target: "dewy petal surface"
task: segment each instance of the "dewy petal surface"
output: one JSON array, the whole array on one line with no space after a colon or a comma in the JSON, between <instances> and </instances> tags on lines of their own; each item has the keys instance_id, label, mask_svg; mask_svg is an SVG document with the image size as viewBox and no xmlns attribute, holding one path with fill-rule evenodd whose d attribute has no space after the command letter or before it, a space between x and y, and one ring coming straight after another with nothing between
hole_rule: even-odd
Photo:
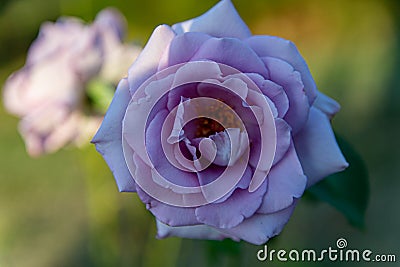
<instances>
[{"instance_id":1,"label":"dewy petal surface","mask_svg":"<svg viewBox=\"0 0 400 267\"><path fill-rule=\"evenodd\" d=\"M198 17L184 22L178 23L172 26L172 27L177 34L181 34L185 32L203 32L215 37L232 37L242 39L249 37L251 33L247 26L243 21L237 12L230 0L222 0L212 8L208 11L202 15ZM216 23L217 20L220 23Z\"/></svg>"},{"instance_id":2,"label":"dewy petal surface","mask_svg":"<svg viewBox=\"0 0 400 267\"><path fill-rule=\"evenodd\" d=\"M294 138L294 143L303 169L308 178L307 187L311 186L323 178L331 174L338 172L343 171L348 165L336 141L328 116L317 108L313 107L310 110L309 118L305 126Z\"/></svg>"},{"instance_id":3,"label":"dewy petal surface","mask_svg":"<svg viewBox=\"0 0 400 267\"><path fill-rule=\"evenodd\" d=\"M129 92L128 81L124 78L118 86L113 100L100 128L94 137L92 141L96 146L96 148L103 156L112 171L119 189L122 192L126 191L131 192L136 192L136 185L127 167L123 153L122 142L122 123L126 109L131 98Z\"/></svg>"}]
</instances>

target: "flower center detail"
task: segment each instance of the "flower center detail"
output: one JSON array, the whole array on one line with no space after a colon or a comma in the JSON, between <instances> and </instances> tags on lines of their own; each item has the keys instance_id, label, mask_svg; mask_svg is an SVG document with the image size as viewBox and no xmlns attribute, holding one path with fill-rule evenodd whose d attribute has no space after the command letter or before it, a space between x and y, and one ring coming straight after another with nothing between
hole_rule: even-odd
<instances>
[{"instance_id":1,"label":"flower center detail","mask_svg":"<svg viewBox=\"0 0 400 267\"><path fill-rule=\"evenodd\" d=\"M225 129L221 124L214 120L208 118L202 117L194 120L194 124L196 125L195 136L197 138L204 137L208 137L217 133L220 132L224 131Z\"/></svg>"},{"instance_id":2,"label":"flower center detail","mask_svg":"<svg viewBox=\"0 0 400 267\"><path fill-rule=\"evenodd\" d=\"M223 131L228 128L237 128L242 129L243 127L242 123L235 113L232 108L229 108L225 102L219 99L215 101L211 101L205 105L200 105L200 103L195 103L195 109L198 114L203 114L193 121L195 128L195 134L194 134L196 138L203 137L208 137L217 133ZM208 113L211 116L203 116ZM215 118L211 119L210 117Z\"/></svg>"}]
</instances>

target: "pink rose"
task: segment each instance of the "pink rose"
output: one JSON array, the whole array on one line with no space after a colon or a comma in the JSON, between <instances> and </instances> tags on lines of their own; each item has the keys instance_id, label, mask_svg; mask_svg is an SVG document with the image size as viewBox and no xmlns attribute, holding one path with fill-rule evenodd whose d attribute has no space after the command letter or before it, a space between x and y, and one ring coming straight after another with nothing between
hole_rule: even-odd
<instances>
[{"instance_id":1,"label":"pink rose","mask_svg":"<svg viewBox=\"0 0 400 267\"><path fill-rule=\"evenodd\" d=\"M341 171L348 166L337 144L329 121L339 109L338 103L318 91L306 63L292 42L277 37L267 36L253 36L229 0L223 0L202 16L172 26L162 25L156 28L142 52L130 68L127 79L122 79L103 122L93 141L113 172L120 191L136 192L156 218L159 238L174 236L191 238L244 240L256 244L262 244L280 232L289 219L299 199L306 188L330 174Z\"/></svg>"},{"instance_id":2,"label":"pink rose","mask_svg":"<svg viewBox=\"0 0 400 267\"><path fill-rule=\"evenodd\" d=\"M4 85L4 103L7 110L22 118L18 128L25 140L28 153L33 156L53 152L69 143L82 144L88 141L97 129L102 119L102 114L84 111L84 107L86 95L86 85L93 79L98 79L107 83L117 83L119 79L125 76L126 69L139 52L137 48L122 43L123 34L125 30L125 21L121 14L113 9L106 9L98 14L93 24L86 25L76 18L61 18L55 23L47 22L42 25L38 36L29 49L25 66L11 75Z\"/></svg>"}]
</instances>

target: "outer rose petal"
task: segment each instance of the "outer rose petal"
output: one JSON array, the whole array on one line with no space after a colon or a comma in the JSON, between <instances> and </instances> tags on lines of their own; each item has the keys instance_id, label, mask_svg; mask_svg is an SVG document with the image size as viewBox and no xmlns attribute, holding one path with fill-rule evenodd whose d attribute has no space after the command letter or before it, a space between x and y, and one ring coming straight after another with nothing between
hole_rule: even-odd
<instances>
[{"instance_id":1,"label":"outer rose petal","mask_svg":"<svg viewBox=\"0 0 400 267\"><path fill-rule=\"evenodd\" d=\"M283 159L278 164L273 167L268 175L268 190L264 197L263 202L260 208L257 212L260 213L273 213L289 207L293 203L296 198L300 198L304 192L307 181L306 177L304 174L295 150L293 144L291 144L290 148Z\"/></svg>"},{"instance_id":2,"label":"outer rose petal","mask_svg":"<svg viewBox=\"0 0 400 267\"><path fill-rule=\"evenodd\" d=\"M265 180L261 186L255 191L251 193L246 189L238 189L227 199L223 202L219 203L212 203L196 208L196 217L199 222L219 228L231 228L236 226L254 214L260 206L262 202L262 200L267 188L267 181Z\"/></svg>"},{"instance_id":3,"label":"outer rose petal","mask_svg":"<svg viewBox=\"0 0 400 267\"><path fill-rule=\"evenodd\" d=\"M317 88L307 65L303 58L300 54L296 47L292 42L278 37L270 36L252 36L244 41L261 57L273 57L284 60L294 67L294 69L300 72L301 76L310 105L312 104L315 99L317 95Z\"/></svg>"},{"instance_id":4,"label":"outer rose petal","mask_svg":"<svg viewBox=\"0 0 400 267\"><path fill-rule=\"evenodd\" d=\"M167 50L170 43L175 36L175 34L169 26L165 25L159 25L154 31L145 47L136 60L128 70L128 78L130 89L131 95L133 95L140 85L157 71L160 60L165 50Z\"/></svg>"},{"instance_id":5,"label":"outer rose petal","mask_svg":"<svg viewBox=\"0 0 400 267\"><path fill-rule=\"evenodd\" d=\"M221 240L227 238L231 238L238 241L236 238L220 232L214 228L206 225L196 225L188 226L172 227L165 224L157 220L156 222L158 231L157 232L157 238L164 238L174 236L185 238L198 239Z\"/></svg>"},{"instance_id":6,"label":"outer rose petal","mask_svg":"<svg viewBox=\"0 0 400 267\"><path fill-rule=\"evenodd\" d=\"M230 0L221 1L211 9L202 15L196 18L183 22L173 25L172 27L177 34L181 34L185 32L203 32L215 37L232 37L242 39L246 38L251 36L251 33L247 26L243 21L232 4Z\"/></svg>"},{"instance_id":7,"label":"outer rose petal","mask_svg":"<svg viewBox=\"0 0 400 267\"><path fill-rule=\"evenodd\" d=\"M318 94L313 106L316 107L326 114L331 120L335 114L340 110L340 106L336 101L331 98L320 92L318 92Z\"/></svg>"},{"instance_id":8,"label":"outer rose petal","mask_svg":"<svg viewBox=\"0 0 400 267\"><path fill-rule=\"evenodd\" d=\"M185 208L173 206L164 203L154 199L146 193L138 186L137 188L137 192L142 202L146 204L146 208L151 211L156 218L166 224L172 226L196 225L200 223L196 220L195 212L195 208ZM144 164L142 162L137 165ZM139 165L138 168L142 168Z\"/></svg>"},{"instance_id":9,"label":"outer rose petal","mask_svg":"<svg viewBox=\"0 0 400 267\"><path fill-rule=\"evenodd\" d=\"M114 175L119 191L124 192L136 192L136 185L126 165L122 147L122 122L126 109L131 98L129 93L128 80L122 79L118 86L114 97L106 114L102 124L92 141L96 145L96 149L101 153L112 171Z\"/></svg>"},{"instance_id":10,"label":"outer rose petal","mask_svg":"<svg viewBox=\"0 0 400 267\"><path fill-rule=\"evenodd\" d=\"M220 229L221 232L226 234L246 241L257 245L261 245L268 241L271 237L278 235L286 224L291 216L296 204L296 202L287 208L278 212L269 214L256 214L249 218L243 221L242 223L235 227L230 229Z\"/></svg>"},{"instance_id":11,"label":"outer rose petal","mask_svg":"<svg viewBox=\"0 0 400 267\"><path fill-rule=\"evenodd\" d=\"M326 114L314 107L311 107L308 121L304 127L294 138L294 143L303 169L308 178L307 187L309 187L328 175L338 172L343 171L348 165L336 141L329 119Z\"/></svg>"}]
</instances>

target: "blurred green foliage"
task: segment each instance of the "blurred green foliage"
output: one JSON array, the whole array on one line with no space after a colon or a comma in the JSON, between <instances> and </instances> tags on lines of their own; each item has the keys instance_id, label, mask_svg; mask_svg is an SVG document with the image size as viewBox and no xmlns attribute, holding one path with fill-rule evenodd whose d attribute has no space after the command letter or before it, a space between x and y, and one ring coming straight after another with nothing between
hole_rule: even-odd
<instances>
[{"instance_id":1,"label":"blurred green foliage","mask_svg":"<svg viewBox=\"0 0 400 267\"><path fill-rule=\"evenodd\" d=\"M390 253L399 255L399 222L400 154L400 104L400 6L397 1L385 0L328 1L310 0L299 1L287 0L232 0L254 34L278 35L295 42L308 63L320 90L338 100L342 105L342 110L333 121L334 127L363 157L368 167L371 186L371 200L365 216L365 229L360 231L352 227L335 209L324 203L313 203L301 200L292 218L280 236L268 243L273 249L310 248L320 250L334 245L338 237L346 237L351 248L370 249L377 253ZM82 149L66 149L55 154L35 159L29 158L17 130L17 119L9 115L0 106L0 267L27 266L31 267L66 266L263 266L269 263L257 261L256 254L261 247L243 243L201 241L172 238L164 240L155 239L155 222L135 194L119 193L110 172L102 159L90 145ZM5 1L0 1L0 85L14 71L22 66L30 44L36 37L41 23L47 20L53 21L62 15L78 16L90 21L101 8L115 5L127 18L129 29L128 40L144 45L154 26L164 23L172 24L201 14L217 2L209 0L132 1L114 0L25 0ZM283 263L275 262L273 266L309 266L309 263ZM335 266L365 266L361 263L335 262ZM326 266L325 262L313 265ZM354 188L355 197L358 189Z\"/></svg>"}]
</instances>

